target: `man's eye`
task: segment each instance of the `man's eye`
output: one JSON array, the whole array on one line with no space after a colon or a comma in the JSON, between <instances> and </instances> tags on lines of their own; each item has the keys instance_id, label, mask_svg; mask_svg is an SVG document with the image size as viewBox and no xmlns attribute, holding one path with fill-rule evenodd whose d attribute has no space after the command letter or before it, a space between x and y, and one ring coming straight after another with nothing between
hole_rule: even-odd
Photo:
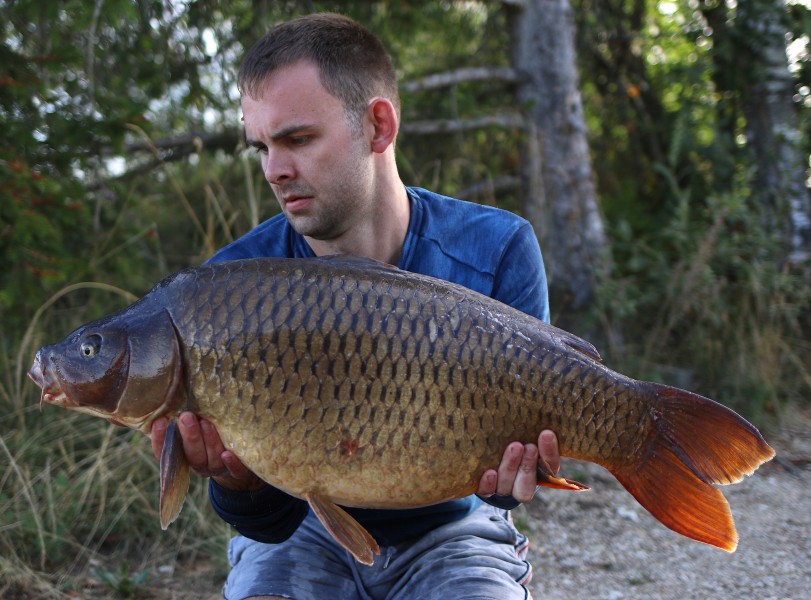
<instances>
[{"instance_id":1,"label":"man's eye","mask_svg":"<svg viewBox=\"0 0 811 600\"><path fill-rule=\"evenodd\" d=\"M310 136L296 136L289 138L290 144L294 146L302 146L306 144L310 140Z\"/></svg>"},{"instance_id":2,"label":"man's eye","mask_svg":"<svg viewBox=\"0 0 811 600\"><path fill-rule=\"evenodd\" d=\"M263 145L254 145L253 148L256 153L264 153L267 151L267 147Z\"/></svg>"}]
</instances>

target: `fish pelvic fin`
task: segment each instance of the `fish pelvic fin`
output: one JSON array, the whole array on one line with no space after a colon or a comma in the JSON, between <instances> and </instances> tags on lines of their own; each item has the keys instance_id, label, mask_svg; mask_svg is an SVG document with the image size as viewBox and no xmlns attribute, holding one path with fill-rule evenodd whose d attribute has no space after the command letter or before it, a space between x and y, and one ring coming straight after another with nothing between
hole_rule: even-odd
<instances>
[{"instance_id":1,"label":"fish pelvic fin","mask_svg":"<svg viewBox=\"0 0 811 600\"><path fill-rule=\"evenodd\" d=\"M587 491L591 489L588 485L569 479L555 476L551 477L544 476L543 479L539 476L538 480L536 485L552 489L578 492Z\"/></svg>"},{"instance_id":2,"label":"fish pelvic fin","mask_svg":"<svg viewBox=\"0 0 811 600\"><path fill-rule=\"evenodd\" d=\"M160 458L160 520L162 529L166 530L171 523L176 519L181 510L188 491L190 477L189 464L184 452L182 440L176 419L172 419L167 428L166 435Z\"/></svg>"},{"instance_id":3,"label":"fish pelvic fin","mask_svg":"<svg viewBox=\"0 0 811 600\"><path fill-rule=\"evenodd\" d=\"M536 485L549 488L577 492L591 490L590 486L570 479L559 477L553 473L551 468L544 461L540 460L538 464L536 476Z\"/></svg>"},{"instance_id":4,"label":"fish pelvic fin","mask_svg":"<svg viewBox=\"0 0 811 600\"><path fill-rule=\"evenodd\" d=\"M317 493L309 493L304 496L325 528L341 546L345 548L360 563L371 566L374 562L374 555L379 554L380 550L376 541L363 526L343 509L327 498Z\"/></svg>"},{"instance_id":5,"label":"fish pelvic fin","mask_svg":"<svg viewBox=\"0 0 811 600\"><path fill-rule=\"evenodd\" d=\"M654 428L648 443L641 453L639 460L612 471L625 488L657 519L671 529L689 538L732 552L737 548L738 538L729 506L722 493L712 484L728 484L737 482L774 456L774 452L755 427L729 408L696 394L662 385L647 383L655 396L653 403Z\"/></svg>"}]
</instances>

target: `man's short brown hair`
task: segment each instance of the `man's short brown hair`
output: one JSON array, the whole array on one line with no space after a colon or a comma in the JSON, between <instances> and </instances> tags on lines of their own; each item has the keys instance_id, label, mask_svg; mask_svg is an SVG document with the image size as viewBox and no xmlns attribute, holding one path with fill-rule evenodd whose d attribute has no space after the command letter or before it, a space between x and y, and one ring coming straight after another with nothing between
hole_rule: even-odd
<instances>
[{"instance_id":1,"label":"man's short brown hair","mask_svg":"<svg viewBox=\"0 0 811 600\"><path fill-rule=\"evenodd\" d=\"M357 125L369 101L376 96L390 99L399 115L400 105L396 76L391 59L383 44L374 34L352 19L335 13L315 13L285 22L274 27L249 50L238 72L237 83L240 93L255 97L261 96L261 86L272 73L301 60L309 60L318 65L321 83L328 92L342 101L350 122Z\"/></svg>"}]
</instances>

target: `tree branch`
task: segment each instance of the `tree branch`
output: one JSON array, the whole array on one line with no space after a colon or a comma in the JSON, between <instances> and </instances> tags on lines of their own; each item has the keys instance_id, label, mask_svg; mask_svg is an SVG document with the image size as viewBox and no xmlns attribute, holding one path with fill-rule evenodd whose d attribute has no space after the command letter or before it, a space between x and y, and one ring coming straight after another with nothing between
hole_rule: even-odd
<instances>
[{"instance_id":1,"label":"tree branch","mask_svg":"<svg viewBox=\"0 0 811 600\"><path fill-rule=\"evenodd\" d=\"M232 151L240 144L243 134L241 129L233 128L214 133L193 133L155 140L143 140L129 143L124 146L125 154L148 152L153 153L154 159L136 166L115 178L123 181L147 173L164 163L180 160L203 149ZM517 113L504 113L467 119L430 120L413 122L401 125L401 132L407 135L431 135L462 132L496 126L511 129L524 129L526 125L524 117Z\"/></svg>"},{"instance_id":2,"label":"tree branch","mask_svg":"<svg viewBox=\"0 0 811 600\"><path fill-rule=\"evenodd\" d=\"M515 190L520 188L520 178L512 175L504 175L473 184L457 192L454 197L469 200L474 200L481 196L489 197L494 195L498 192Z\"/></svg>"},{"instance_id":3,"label":"tree branch","mask_svg":"<svg viewBox=\"0 0 811 600\"><path fill-rule=\"evenodd\" d=\"M488 115L476 118L466 119L458 119L418 121L401 125L400 131L407 135L429 135L447 133L453 133L485 128L493 126L516 129L523 129L527 126L524 117L517 113L501 113L503 114Z\"/></svg>"},{"instance_id":4,"label":"tree branch","mask_svg":"<svg viewBox=\"0 0 811 600\"><path fill-rule=\"evenodd\" d=\"M163 164L180 160L185 158L204 149L233 151L239 145L243 135L242 130L234 128L214 133L194 133L155 140L146 140L128 143L124 147L124 153L150 152L154 157L150 160L142 163L113 178L114 180L125 181L150 172ZM88 186L92 190L101 187L101 182Z\"/></svg>"},{"instance_id":5,"label":"tree branch","mask_svg":"<svg viewBox=\"0 0 811 600\"><path fill-rule=\"evenodd\" d=\"M153 152L160 150L174 151L185 146L189 151L181 156L185 156L195 151L197 143L208 149L230 149L236 147L242 137L241 130L234 128L214 133L198 132L156 140L149 140L133 142L125 145L124 149L125 153L144 151ZM169 160L174 160L170 156Z\"/></svg>"},{"instance_id":6,"label":"tree branch","mask_svg":"<svg viewBox=\"0 0 811 600\"><path fill-rule=\"evenodd\" d=\"M514 83L520 80L520 74L515 70L508 67L470 67L442 73L433 74L420 79L403 83L400 88L407 92L413 92L457 85L461 83L490 80L503 81L509 83Z\"/></svg>"}]
</instances>

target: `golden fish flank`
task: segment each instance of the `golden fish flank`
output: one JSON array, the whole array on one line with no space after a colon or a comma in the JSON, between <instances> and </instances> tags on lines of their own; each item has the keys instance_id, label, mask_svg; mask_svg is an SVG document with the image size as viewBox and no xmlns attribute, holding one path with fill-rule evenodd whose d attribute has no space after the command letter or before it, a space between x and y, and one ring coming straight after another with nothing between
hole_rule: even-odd
<instances>
[{"instance_id":1,"label":"golden fish flank","mask_svg":"<svg viewBox=\"0 0 811 600\"><path fill-rule=\"evenodd\" d=\"M630 379L603 366L595 349L585 341L466 288L354 257L315 259L257 259L205 265L170 276L131 307L78 329L57 345L41 348L29 375L43 388L42 401L93 414L148 432L155 417L190 410L214 423L227 447L265 481L307 501L331 533L360 561L371 565L378 545L339 505L382 508L408 508L473 494L483 470L497 466L504 448L510 441L532 442L544 427L556 431L562 455L603 464L661 523L684 535L732 552L738 540L727 502L715 485L737 482L774 454L754 427L728 408L690 392ZM166 527L181 509L188 473L176 434L168 435L162 463L161 522ZM539 485L580 491L586 486L539 470ZM93 361L80 356L82 344L96 344Z\"/></svg>"}]
</instances>

